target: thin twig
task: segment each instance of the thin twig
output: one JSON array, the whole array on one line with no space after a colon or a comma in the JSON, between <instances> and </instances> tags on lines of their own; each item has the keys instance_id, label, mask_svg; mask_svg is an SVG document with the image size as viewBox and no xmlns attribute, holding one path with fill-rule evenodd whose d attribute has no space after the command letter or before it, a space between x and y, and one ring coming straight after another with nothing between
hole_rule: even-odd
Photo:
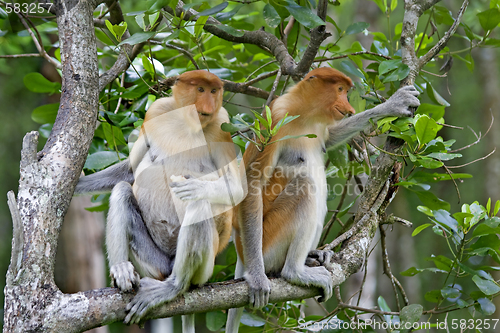
<instances>
[{"instance_id":1,"label":"thin twig","mask_svg":"<svg viewBox=\"0 0 500 333\"><path fill-rule=\"evenodd\" d=\"M390 267L390 262L388 256L386 241L386 234L383 226L379 224L379 230L381 237L382 258L383 260L383 271L386 276L390 279L391 283L393 289L397 307L400 312L401 310L401 306L395 282L394 281L395 278Z\"/></svg>"},{"instance_id":2,"label":"thin twig","mask_svg":"<svg viewBox=\"0 0 500 333\"><path fill-rule=\"evenodd\" d=\"M20 20L23 25L27 30L31 37L37 49L42 57L44 58L57 69L61 69L61 64L56 61L51 57L49 56L43 47L41 43L41 37L39 41L31 29L26 21L30 19L24 18L22 13L17 13L17 14ZM39 34L37 30L33 24L33 28L36 32L39 37Z\"/></svg>"},{"instance_id":3,"label":"thin twig","mask_svg":"<svg viewBox=\"0 0 500 333\"><path fill-rule=\"evenodd\" d=\"M0 55L0 58L17 58L34 57L44 57L41 54L37 53L33 53L29 54L24 54L6 55Z\"/></svg>"},{"instance_id":4,"label":"thin twig","mask_svg":"<svg viewBox=\"0 0 500 333\"><path fill-rule=\"evenodd\" d=\"M452 128L462 130L465 128L457 126L447 124L443 124L443 123L436 122L436 124L440 125L440 126Z\"/></svg>"},{"instance_id":5,"label":"thin twig","mask_svg":"<svg viewBox=\"0 0 500 333\"><path fill-rule=\"evenodd\" d=\"M493 154L496 150L496 148L494 148L492 152L491 152L487 155L483 157L479 158L475 160L462 165L454 166L448 166L449 169L459 168L464 167L466 166L487 158Z\"/></svg>"},{"instance_id":6,"label":"thin twig","mask_svg":"<svg viewBox=\"0 0 500 333\"><path fill-rule=\"evenodd\" d=\"M321 62L325 61L336 60L349 57L350 56L362 55L364 54L376 56L383 58L387 60L392 60L392 58L381 54L369 51L359 51L361 52L357 52L349 54L332 57L315 59L313 62Z\"/></svg>"},{"instance_id":7,"label":"thin twig","mask_svg":"<svg viewBox=\"0 0 500 333\"><path fill-rule=\"evenodd\" d=\"M253 85L253 84L268 78L273 76L277 74L279 70L274 70L274 71L263 74L251 80L242 83L243 85L248 86Z\"/></svg>"},{"instance_id":8,"label":"thin twig","mask_svg":"<svg viewBox=\"0 0 500 333\"><path fill-rule=\"evenodd\" d=\"M461 199L461 197L459 189L457 184L455 180L452 175L452 173L447 166L443 164L443 167L446 171L450 177L454 185L455 189L457 193L458 199L458 203L460 203Z\"/></svg>"},{"instance_id":9,"label":"thin twig","mask_svg":"<svg viewBox=\"0 0 500 333\"><path fill-rule=\"evenodd\" d=\"M276 78L274 82L270 93L265 105L267 105L268 106L272 101L278 85L281 77L281 68L280 66L276 75Z\"/></svg>"},{"instance_id":10,"label":"thin twig","mask_svg":"<svg viewBox=\"0 0 500 333\"><path fill-rule=\"evenodd\" d=\"M492 112L490 108L491 118L492 116L492 118L489 126L487 130L484 135L481 135L481 132L479 136L478 136L473 129L469 126L468 127L473 133L476 137L476 141L466 146L454 150L450 150L449 153L452 153L460 151L468 148L480 142L481 139L488 134L491 129L494 122L494 117Z\"/></svg>"}]
</instances>

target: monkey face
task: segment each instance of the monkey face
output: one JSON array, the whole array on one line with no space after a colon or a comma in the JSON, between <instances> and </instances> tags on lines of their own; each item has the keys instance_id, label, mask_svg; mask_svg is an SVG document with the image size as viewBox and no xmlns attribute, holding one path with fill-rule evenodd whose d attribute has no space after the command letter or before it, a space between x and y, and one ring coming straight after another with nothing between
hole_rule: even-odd
<instances>
[{"instance_id":1,"label":"monkey face","mask_svg":"<svg viewBox=\"0 0 500 333\"><path fill-rule=\"evenodd\" d=\"M336 95L336 97L331 105L330 110L335 121L337 121L342 119L347 116L355 113L354 108L350 104L348 100L347 94L349 89L345 84L340 83L334 84L332 88L335 93L332 95Z\"/></svg>"},{"instance_id":2,"label":"monkey face","mask_svg":"<svg viewBox=\"0 0 500 333\"><path fill-rule=\"evenodd\" d=\"M208 85L199 85L195 88L196 90L196 95L195 104L202 127L206 126L216 115L221 107L222 101L222 92L220 88L215 87Z\"/></svg>"}]
</instances>

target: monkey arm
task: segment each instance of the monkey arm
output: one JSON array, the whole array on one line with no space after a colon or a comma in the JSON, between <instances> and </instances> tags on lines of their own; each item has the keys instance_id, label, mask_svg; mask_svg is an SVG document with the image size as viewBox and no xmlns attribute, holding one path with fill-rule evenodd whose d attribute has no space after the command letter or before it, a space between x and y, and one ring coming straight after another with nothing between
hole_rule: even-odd
<instances>
[{"instance_id":1,"label":"monkey arm","mask_svg":"<svg viewBox=\"0 0 500 333\"><path fill-rule=\"evenodd\" d=\"M212 204L220 204L228 206L235 206L243 200L245 192L242 183L235 160L234 163L232 163L220 170L221 176L215 180L204 180L202 176L201 179L189 178L185 180L171 183L170 186L173 192L179 199L187 201L207 200Z\"/></svg>"},{"instance_id":2,"label":"monkey arm","mask_svg":"<svg viewBox=\"0 0 500 333\"><path fill-rule=\"evenodd\" d=\"M376 121L386 116L411 117L412 113L409 109L409 107L418 107L420 103L417 97L419 94L417 90L412 86L407 86L402 88L401 88L385 102L371 109L342 120L328 129L329 134L326 143L327 147L339 145L345 142L370 125L370 119Z\"/></svg>"},{"instance_id":3,"label":"monkey arm","mask_svg":"<svg viewBox=\"0 0 500 333\"><path fill-rule=\"evenodd\" d=\"M132 184L134 181L134 177L129 159L128 158L114 165L103 170L87 176L81 177L75 189L74 195L89 194L95 194L109 192L112 190L115 185L122 181Z\"/></svg>"}]
</instances>

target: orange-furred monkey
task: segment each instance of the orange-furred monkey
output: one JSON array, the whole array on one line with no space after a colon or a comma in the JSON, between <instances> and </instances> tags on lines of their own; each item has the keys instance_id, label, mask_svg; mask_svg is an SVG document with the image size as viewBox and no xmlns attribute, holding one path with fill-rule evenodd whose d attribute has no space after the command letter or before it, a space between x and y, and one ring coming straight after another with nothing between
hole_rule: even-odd
<instances>
[{"instance_id":1,"label":"orange-furred monkey","mask_svg":"<svg viewBox=\"0 0 500 333\"><path fill-rule=\"evenodd\" d=\"M333 68L320 68L312 71L300 82L272 103L272 124L284 118L287 112L290 116L301 115L296 120L284 126L272 140L276 141L287 135L316 134L317 138L302 138L280 141L266 147L260 152L251 144L244 154L248 188L248 194L239 206L237 223L233 223L235 240L239 258L236 270L236 277L243 276L249 285L251 306L262 308L269 300L270 284L266 274L279 274L289 282L301 285L320 287L323 291L323 300L332 296L332 277L325 267L306 267L305 262L309 252L317 247L327 210L326 200L327 192L323 153L327 147L343 143L370 125L369 119L377 120L386 116L412 116L407 107L419 106L418 93L414 87L402 87L386 102L362 113L346 118L346 115L356 113L348 101L347 94L352 85L351 79ZM229 310L226 332L237 332L242 309Z\"/></svg>"},{"instance_id":2,"label":"orange-furred monkey","mask_svg":"<svg viewBox=\"0 0 500 333\"><path fill-rule=\"evenodd\" d=\"M140 282L138 293L127 307L126 323L137 323L143 319L149 309L171 300L184 291L192 284L204 284L212 275L215 257L228 243L231 231L232 207L242 200L244 193L236 160L235 150L230 134L221 130L221 124L229 121L227 112L222 106L223 84L217 76L206 71L198 70L181 74L172 88L173 96L155 101L148 110L138 139L135 143L127 160L103 171L80 179L76 193L103 191L112 187L107 223L106 240L111 277L114 284L123 291L130 291L139 284L139 274L144 277ZM183 316L183 332L194 332L194 315Z\"/></svg>"}]
</instances>

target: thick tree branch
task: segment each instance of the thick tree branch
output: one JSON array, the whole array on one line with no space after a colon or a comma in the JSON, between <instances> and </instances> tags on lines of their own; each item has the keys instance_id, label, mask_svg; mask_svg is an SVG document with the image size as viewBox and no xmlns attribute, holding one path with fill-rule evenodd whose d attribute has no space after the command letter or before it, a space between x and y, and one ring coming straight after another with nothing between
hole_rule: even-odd
<instances>
[{"instance_id":1,"label":"thick tree branch","mask_svg":"<svg viewBox=\"0 0 500 333\"><path fill-rule=\"evenodd\" d=\"M272 53L280 64L283 76L293 74L296 64L293 58L288 52L286 45L275 36L263 30L251 31L242 31L244 36L234 36L217 27L222 23L211 17L209 17L203 29L218 37L231 42L240 43L247 43L256 45L267 51ZM175 10L170 7L165 7L166 11L173 15L179 16L184 12L184 20L196 20L198 17L198 12L192 9L186 10L188 11L183 10L184 3L179 1Z\"/></svg>"},{"instance_id":2,"label":"thick tree branch","mask_svg":"<svg viewBox=\"0 0 500 333\"><path fill-rule=\"evenodd\" d=\"M322 25L311 30L310 35L310 41L304 54L302 58L295 68L293 77L295 81L298 81L304 77L308 73L320 47L324 40L332 35L326 31L326 26ZM317 15L324 21L326 21L327 9L328 4L328 0L319 0L317 7Z\"/></svg>"},{"instance_id":3,"label":"thick tree branch","mask_svg":"<svg viewBox=\"0 0 500 333\"><path fill-rule=\"evenodd\" d=\"M237 83L229 80L221 79L224 84L224 90L236 93L240 93L259 98L267 100L270 94L266 91L252 86L247 85L247 83ZM173 76L159 82L159 87L155 88L160 91L165 91L171 88L171 87L175 82L177 76ZM272 98L276 98L279 96L275 96Z\"/></svg>"}]
</instances>

